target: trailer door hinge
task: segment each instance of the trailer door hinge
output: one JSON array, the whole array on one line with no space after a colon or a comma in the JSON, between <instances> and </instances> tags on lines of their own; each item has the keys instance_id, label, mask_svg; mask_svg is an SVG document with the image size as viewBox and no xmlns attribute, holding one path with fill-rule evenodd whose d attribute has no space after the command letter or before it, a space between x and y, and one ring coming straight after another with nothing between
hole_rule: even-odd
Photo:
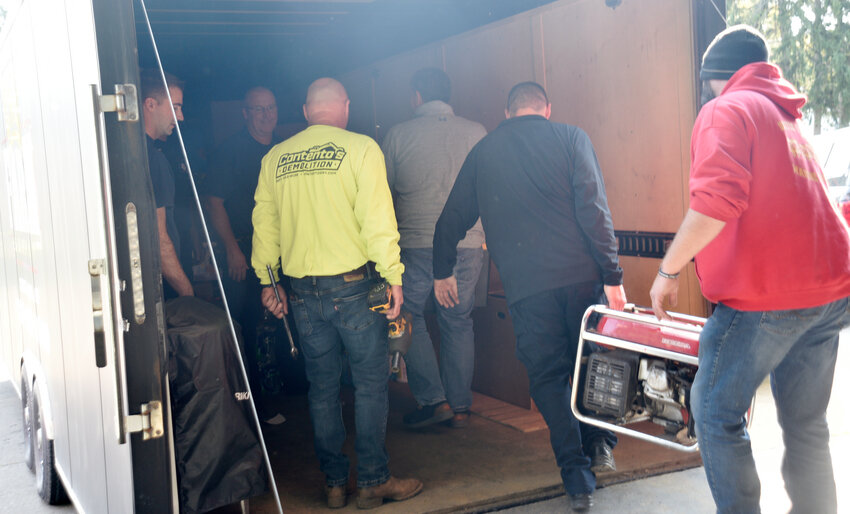
<instances>
[{"instance_id":1,"label":"trailer door hinge","mask_svg":"<svg viewBox=\"0 0 850 514\"><path fill-rule=\"evenodd\" d=\"M163 422L162 403L159 401L153 401L141 405L141 414L126 416L126 429L127 433L142 432L142 436L143 440L162 437L164 433Z\"/></svg>"},{"instance_id":2,"label":"trailer door hinge","mask_svg":"<svg viewBox=\"0 0 850 514\"><path fill-rule=\"evenodd\" d=\"M130 121L134 122L139 120L138 96L136 86L128 83L129 84L115 84L115 95L98 95L99 106L100 112L117 112L117 117L119 121Z\"/></svg>"}]
</instances>

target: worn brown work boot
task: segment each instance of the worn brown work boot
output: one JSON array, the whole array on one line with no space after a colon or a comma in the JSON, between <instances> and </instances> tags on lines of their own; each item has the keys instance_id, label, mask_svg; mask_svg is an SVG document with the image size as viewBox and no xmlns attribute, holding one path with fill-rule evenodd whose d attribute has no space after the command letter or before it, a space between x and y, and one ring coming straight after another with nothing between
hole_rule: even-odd
<instances>
[{"instance_id":1,"label":"worn brown work boot","mask_svg":"<svg viewBox=\"0 0 850 514\"><path fill-rule=\"evenodd\" d=\"M327 504L328 508L335 509L345 507L347 502L347 494L346 485L339 485L337 486L326 486L325 491L327 499Z\"/></svg>"},{"instance_id":2,"label":"worn brown work boot","mask_svg":"<svg viewBox=\"0 0 850 514\"><path fill-rule=\"evenodd\" d=\"M411 498L419 493L423 489L423 485L420 480L411 478L405 479L390 477L388 481L377 486L361 488L359 490L357 501L358 508L363 509L369 509L378 507L382 505L385 498L396 501L402 501Z\"/></svg>"}]
</instances>

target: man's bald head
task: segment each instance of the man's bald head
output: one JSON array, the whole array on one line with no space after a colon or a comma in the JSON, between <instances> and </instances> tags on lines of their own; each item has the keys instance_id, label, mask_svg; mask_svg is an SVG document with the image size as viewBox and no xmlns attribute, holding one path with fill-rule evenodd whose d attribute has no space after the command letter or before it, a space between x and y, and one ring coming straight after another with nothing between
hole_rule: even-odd
<instances>
[{"instance_id":1,"label":"man's bald head","mask_svg":"<svg viewBox=\"0 0 850 514\"><path fill-rule=\"evenodd\" d=\"M348 122L349 108L349 100L346 90L340 82L331 78L320 78L312 83L308 89L306 101L303 108L305 117L309 125L314 125L318 124L334 126L340 128L345 128Z\"/></svg>"}]
</instances>

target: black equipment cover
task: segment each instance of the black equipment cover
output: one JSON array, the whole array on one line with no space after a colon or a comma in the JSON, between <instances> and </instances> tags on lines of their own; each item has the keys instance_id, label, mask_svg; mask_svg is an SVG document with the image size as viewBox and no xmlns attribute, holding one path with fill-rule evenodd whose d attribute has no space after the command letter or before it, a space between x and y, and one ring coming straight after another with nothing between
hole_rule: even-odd
<instances>
[{"instance_id":1,"label":"black equipment cover","mask_svg":"<svg viewBox=\"0 0 850 514\"><path fill-rule=\"evenodd\" d=\"M266 492L267 478L262 451L252 419L247 390L241 375L225 311L196 297L180 297L168 301L165 306L168 338L169 376L179 494L180 511L188 513L204 512Z\"/></svg>"}]
</instances>

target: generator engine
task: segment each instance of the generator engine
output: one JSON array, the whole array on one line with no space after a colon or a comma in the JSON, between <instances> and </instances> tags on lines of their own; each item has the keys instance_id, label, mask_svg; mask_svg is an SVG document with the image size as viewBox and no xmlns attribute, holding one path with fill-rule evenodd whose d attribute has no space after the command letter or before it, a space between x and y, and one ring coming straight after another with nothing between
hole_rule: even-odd
<instances>
[{"instance_id":1,"label":"generator engine","mask_svg":"<svg viewBox=\"0 0 850 514\"><path fill-rule=\"evenodd\" d=\"M579 386L573 388L572 408L577 418L584 422L684 451L697 451L697 445L690 409L690 392L697 369L698 339L705 319L682 315L674 315L676 322L658 321L650 310L629 305L624 312L611 310L599 304L588 309L583 320L573 383ZM590 341L600 347L599 351L582 358ZM653 430L637 423L647 421L664 428Z\"/></svg>"}]
</instances>

